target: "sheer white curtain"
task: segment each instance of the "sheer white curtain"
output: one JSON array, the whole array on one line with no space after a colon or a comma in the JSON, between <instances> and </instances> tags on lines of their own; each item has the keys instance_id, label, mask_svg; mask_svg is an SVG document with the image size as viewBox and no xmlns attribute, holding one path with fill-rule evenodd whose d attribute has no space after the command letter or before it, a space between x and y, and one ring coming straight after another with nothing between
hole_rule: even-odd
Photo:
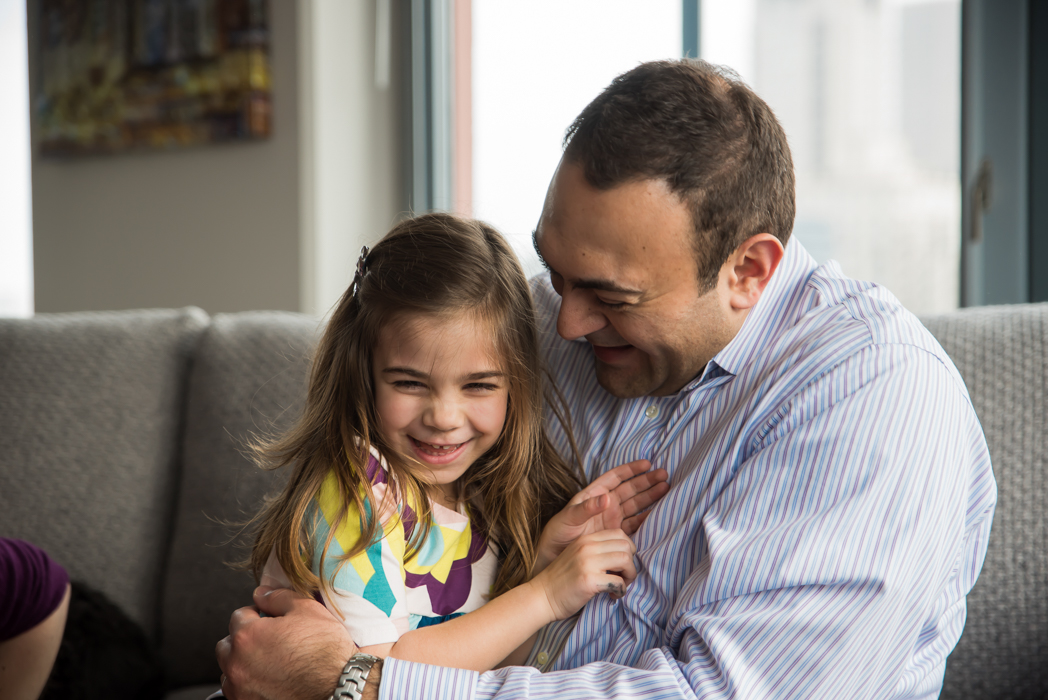
<instances>
[{"instance_id":1,"label":"sheer white curtain","mask_svg":"<svg viewBox=\"0 0 1048 700\"><path fill-rule=\"evenodd\" d=\"M531 235L540 214L547 187L560 157L563 134L579 111L617 75L644 61L680 57L682 38L682 6L680 0L531 0L522 3L499 0L473 0L473 215L492 224L510 238L529 275L539 271L539 263L532 249Z\"/></svg>"},{"instance_id":2,"label":"sheer white curtain","mask_svg":"<svg viewBox=\"0 0 1048 700\"><path fill-rule=\"evenodd\" d=\"M28 78L26 39L26 9L24 0L0 0L0 316L30 316L33 311L32 271Z\"/></svg>"}]
</instances>

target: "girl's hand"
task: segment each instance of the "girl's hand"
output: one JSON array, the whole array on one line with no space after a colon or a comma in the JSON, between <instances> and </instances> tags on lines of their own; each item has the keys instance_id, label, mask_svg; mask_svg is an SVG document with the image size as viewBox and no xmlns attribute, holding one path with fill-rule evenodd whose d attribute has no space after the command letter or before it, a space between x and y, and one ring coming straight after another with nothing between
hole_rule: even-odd
<instances>
[{"instance_id":1,"label":"girl's hand","mask_svg":"<svg viewBox=\"0 0 1048 700\"><path fill-rule=\"evenodd\" d=\"M541 571L573 542L584 535L605 530L620 529L627 535L634 534L648 514L645 510L669 492L668 475L665 469L650 471L652 465L646 460L638 460L617 467L600 476L571 499L566 507L550 520L544 529L539 541L534 575Z\"/></svg>"},{"instance_id":2,"label":"girl's hand","mask_svg":"<svg viewBox=\"0 0 1048 700\"><path fill-rule=\"evenodd\" d=\"M550 621L564 619L581 609L591 598L600 593L607 593L618 599L625 595L627 586L635 580L637 574L633 559L636 548L631 539L620 528L587 534L579 538L566 548L558 557L527 585L535 586L544 597L549 607Z\"/></svg>"}]
</instances>

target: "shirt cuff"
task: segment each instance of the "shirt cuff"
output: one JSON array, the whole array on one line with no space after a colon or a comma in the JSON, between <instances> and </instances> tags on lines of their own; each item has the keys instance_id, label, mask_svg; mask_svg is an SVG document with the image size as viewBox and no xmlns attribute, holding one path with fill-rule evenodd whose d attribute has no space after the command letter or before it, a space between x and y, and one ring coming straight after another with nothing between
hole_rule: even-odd
<instances>
[{"instance_id":1,"label":"shirt cuff","mask_svg":"<svg viewBox=\"0 0 1048 700\"><path fill-rule=\"evenodd\" d=\"M388 657L383 662L379 692L379 700L431 700L435 697L446 697L467 700L474 697L477 682L479 675L476 671L448 668L401 660Z\"/></svg>"}]
</instances>

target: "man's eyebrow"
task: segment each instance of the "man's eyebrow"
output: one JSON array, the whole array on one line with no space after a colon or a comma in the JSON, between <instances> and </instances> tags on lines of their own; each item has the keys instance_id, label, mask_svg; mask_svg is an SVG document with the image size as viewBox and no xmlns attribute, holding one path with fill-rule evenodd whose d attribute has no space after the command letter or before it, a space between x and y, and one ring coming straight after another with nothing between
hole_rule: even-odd
<instances>
[{"instance_id":1,"label":"man's eyebrow","mask_svg":"<svg viewBox=\"0 0 1048 700\"><path fill-rule=\"evenodd\" d=\"M537 228L532 231L532 239L533 247L540 262L544 268L548 271L552 272L552 270L549 266L538 247L537 238Z\"/></svg>"},{"instance_id":2,"label":"man's eyebrow","mask_svg":"<svg viewBox=\"0 0 1048 700\"><path fill-rule=\"evenodd\" d=\"M610 280L600 279L580 279L572 282L572 287L580 289L591 289L601 291L631 295L642 295L644 291L635 289L624 287Z\"/></svg>"}]
</instances>

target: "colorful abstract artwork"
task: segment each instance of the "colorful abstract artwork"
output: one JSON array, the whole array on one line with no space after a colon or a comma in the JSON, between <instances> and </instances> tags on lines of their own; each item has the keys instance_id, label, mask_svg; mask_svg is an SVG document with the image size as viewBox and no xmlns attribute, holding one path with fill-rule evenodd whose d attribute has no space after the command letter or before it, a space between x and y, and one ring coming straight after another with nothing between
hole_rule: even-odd
<instances>
[{"instance_id":1,"label":"colorful abstract artwork","mask_svg":"<svg viewBox=\"0 0 1048 700\"><path fill-rule=\"evenodd\" d=\"M41 0L38 22L39 71L35 101L39 147L42 155L70 156L149 149L164 149L220 142L267 138L271 131L271 73L269 57L270 36L267 0Z\"/></svg>"}]
</instances>

